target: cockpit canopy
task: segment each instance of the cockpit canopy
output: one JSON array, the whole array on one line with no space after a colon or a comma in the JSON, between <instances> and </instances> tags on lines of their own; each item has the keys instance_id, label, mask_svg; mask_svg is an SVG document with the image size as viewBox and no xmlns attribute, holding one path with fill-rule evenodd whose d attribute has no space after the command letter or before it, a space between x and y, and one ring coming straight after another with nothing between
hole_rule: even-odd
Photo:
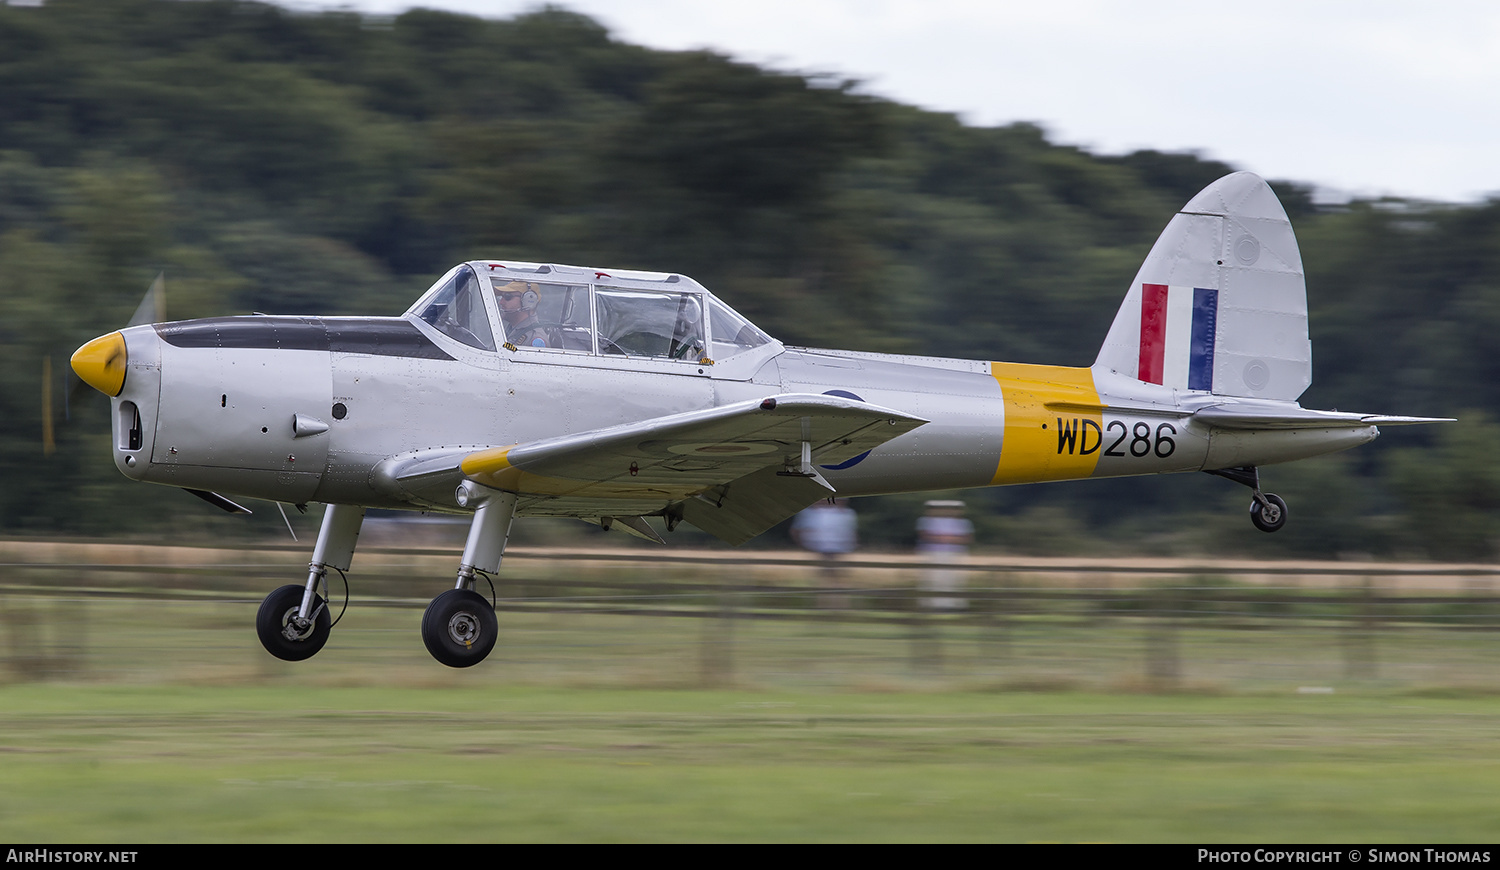
<instances>
[{"instance_id":1,"label":"cockpit canopy","mask_svg":"<svg viewBox=\"0 0 1500 870\"><path fill-rule=\"evenodd\" d=\"M444 276L407 312L466 345L483 350L507 349L569 354L616 355L698 363L731 357L776 342L691 279L675 274L623 271L606 272L571 266L507 262L476 261L460 264Z\"/></svg>"}]
</instances>

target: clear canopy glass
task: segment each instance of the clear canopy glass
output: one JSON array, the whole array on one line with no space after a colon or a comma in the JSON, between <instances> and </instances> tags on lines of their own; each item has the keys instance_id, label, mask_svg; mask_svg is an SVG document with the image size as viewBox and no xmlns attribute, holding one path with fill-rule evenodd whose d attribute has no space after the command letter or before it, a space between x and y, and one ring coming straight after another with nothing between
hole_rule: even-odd
<instances>
[{"instance_id":1,"label":"clear canopy glass","mask_svg":"<svg viewBox=\"0 0 1500 870\"><path fill-rule=\"evenodd\" d=\"M728 358L775 343L771 338L691 279L656 273L608 273L567 266L473 262L454 268L409 311L449 336L469 346L492 351L502 342L508 349L548 353L618 356L702 364Z\"/></svg>"},{"instance_id":2,"label":"clear canopy glass","mask_svg":"<svg viewBox=\"0 0 1500 870\"><path fill-rule=\"evenodd\" d=\"M471 266L463 265L454 269L439 282L435 291L429 291L425 304L418 313L419 317L445 334L467 345L484 350L496 350L489 315L482 300L479 280Z\"/></svg>"}]
</instances>

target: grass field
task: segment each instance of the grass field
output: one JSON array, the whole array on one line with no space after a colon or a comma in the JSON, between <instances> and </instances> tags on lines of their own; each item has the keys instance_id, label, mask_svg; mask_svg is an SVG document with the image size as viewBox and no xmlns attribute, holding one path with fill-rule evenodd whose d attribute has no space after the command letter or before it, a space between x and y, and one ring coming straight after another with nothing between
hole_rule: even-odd
<instances>
[{"instance_id":1,"label":"grass field","mask_svg":"<svg viewBox=\"0 0 1500 870\"><path fill-rule=\"evenodd\" d=\"M1405 696L1170 696L1070 693L827 693L515 688L345 688L277 684L248 687L139 687L19 684L0 689L0 840L37 842L280 841L1004 841L1491 842L1500 826L1500 761L1495 733L1500 699Z\"/></svg>"},{"instance_id":2,"label":"grass field","mask_svg":"<svg viewBox=\"0 0 1500 870\"><path fill-rule=\"evenodd\" d=\"M1494 632L1405 630L1389 633L1351 671L1348 634L1329 629L1217 632L1183 629L1173 636L1182 672L1172 692L1155 692L1142 676L1152 645L1149 619L1015 621L1003 633L955 622L918 636L908 626L567 614L502 613L503 640L489 661L469 671L447 670L429 660L415 631L421 607L354 607L316 660L291 666L261 652L251 626L257 602L10 596L0 599L11 656L33 650L27 671L0 688L0 840L37 842L316 841L952 841L1481 842L1500 831L1500 695L1493 675L1500 639Z\"/></svg>"}]
</instances>

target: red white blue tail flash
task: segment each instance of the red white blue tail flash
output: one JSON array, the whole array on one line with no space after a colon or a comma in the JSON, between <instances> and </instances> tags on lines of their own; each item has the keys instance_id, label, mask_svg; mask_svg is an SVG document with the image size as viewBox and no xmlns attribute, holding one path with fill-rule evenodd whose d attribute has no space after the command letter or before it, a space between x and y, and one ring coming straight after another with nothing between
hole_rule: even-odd
<instances>
[{"instance_id":1,"label":"red white blue tail flash","mask_svg":"<svg viewBox=\"0 0 1500 870\"><path fill-rule=\"evenodd\" d=\"M1141 298L1138 380L1179 389L1208 391L1212 389L1218 301L1218 290L1143 282Z\"/></svg>"}]
</instances>

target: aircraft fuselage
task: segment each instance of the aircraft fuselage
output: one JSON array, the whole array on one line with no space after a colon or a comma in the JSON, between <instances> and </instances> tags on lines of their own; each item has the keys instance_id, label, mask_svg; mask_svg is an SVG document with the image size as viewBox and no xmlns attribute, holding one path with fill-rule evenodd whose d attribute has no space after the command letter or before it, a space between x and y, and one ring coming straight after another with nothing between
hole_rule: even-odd
<instances>
[{"instance_id":1,"label":"aircraft fuselage","mask_svg":"<svg viewBox=\"0 0 1500 870\"><path fill-rule=\"evenodd\" d=\"M415 507L370 472L384 458L419 450L485 448L517 444L784 393L833 394L901 411L931 421L867 454L818 468L840 495L850 496L1262 465L1355 446L1377 436L1376 427L1247 432L1216 429L1191 419L1170 389L1136 387L1128 398L1101 392L1092 369L786 348L731 377L698 363L475 350L453 341L411 318L289 318L256 316L134 327L124 332L129 362L123 391L114 400L115 456L122 474L138 480L292 503L315 501L392 508ZM550 514L541 502L521 513Z\"/></svg>"}]
</instances>

